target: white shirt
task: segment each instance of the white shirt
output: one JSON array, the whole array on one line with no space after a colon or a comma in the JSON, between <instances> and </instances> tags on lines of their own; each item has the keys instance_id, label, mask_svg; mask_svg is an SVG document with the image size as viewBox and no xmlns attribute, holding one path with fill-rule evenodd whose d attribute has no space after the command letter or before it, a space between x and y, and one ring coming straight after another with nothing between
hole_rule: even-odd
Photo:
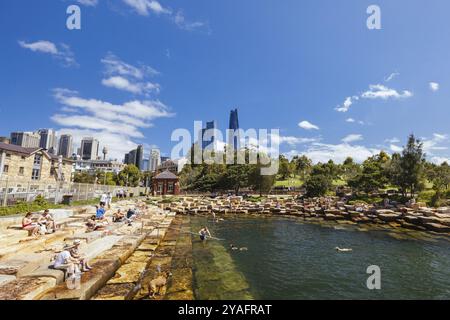
<instances>
[{"instance_id":1,"label":"white shirt","mask_svg":"<svg viewBox=\"0 0 450 320\"><path fill-rule=\"evenodd\" d=\"M102 202L106 203L107 199L107 195L105 194L104 193L101 197L100 202Z\"/></svg>"},{"instance_id":2,"label":"white shirt","mask_svg":"<svg viewBox=\"0 0 450 320\"><path fill-rule=\"evenodd\" d=\"M71 256L69 251L65 250L61 252L57 255L57 256L54 263L54 267L57 268L64 264L66 264L66 262L70 257Z\"/></svg>"}]
</instances>

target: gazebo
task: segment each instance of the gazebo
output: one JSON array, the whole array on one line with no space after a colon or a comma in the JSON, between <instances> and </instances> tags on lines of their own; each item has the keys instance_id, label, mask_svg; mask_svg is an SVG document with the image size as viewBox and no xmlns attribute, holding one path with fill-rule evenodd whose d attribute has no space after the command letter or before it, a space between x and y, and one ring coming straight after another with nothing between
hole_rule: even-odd
<instances>
[{"instance_id":1,"label":"gazebo","mask_svg":"<svg viewBox=\"0 0 450 320\"><path fill-rule=\"evenodd\" d=\"M180 193L179 178L174 174L167 170L155 176L152 180L152 191L154 195L177 195Z\"/></svg>"}]
</instances>

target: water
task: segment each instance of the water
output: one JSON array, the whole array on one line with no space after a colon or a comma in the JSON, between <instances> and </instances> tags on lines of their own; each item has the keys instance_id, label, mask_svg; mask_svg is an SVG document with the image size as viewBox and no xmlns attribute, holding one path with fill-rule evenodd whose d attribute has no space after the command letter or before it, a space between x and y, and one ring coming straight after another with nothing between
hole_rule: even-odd
<instances>
[{"instance_id":1,"label":"water","mask_svg":"<svg viewBox=\"0 0 450 320\"><path fill-rule=\"evenodd\" d=\"M450 243L448 239L431 236L421 232L394 232L390 229L366 230L357 227L332 224L312 224L304 223L297 219L281 218L232 218L215 224L205 218L198 217L191 220L192 231L196 232L202 224L206 224L214 236L226 240L220 241L211 240L203 244L193 235L194 274L194 290L197 299L450 299ZM367 290L366 281L369 276L365 271L369 265L378 265L381 269L381 290ZM240 247L247 247L249 251L234 251L230 249L230 243ZM335 250L337 246L344 248L353 248L352 252L340 253Z\"/></svg>"}]
</instances>

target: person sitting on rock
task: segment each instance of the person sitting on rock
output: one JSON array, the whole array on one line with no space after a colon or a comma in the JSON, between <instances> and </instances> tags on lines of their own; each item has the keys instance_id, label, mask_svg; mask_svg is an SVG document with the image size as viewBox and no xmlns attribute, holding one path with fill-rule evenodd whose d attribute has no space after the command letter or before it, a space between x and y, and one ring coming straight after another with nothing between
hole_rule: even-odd
<instances>
[{"instance_id":1,"label":"person sitting on rock","mask_svg":"<svg viewBox=\"0 0 450 320\"><path fill-rule=\"evenodd\" d=\"M130 208L127 212L127 219L130 220L134 220L136 213L136 211Z\"/></svg>"},{"instance_id":2,"label":"person sitting on rock","mask_svg":"<svg viewBox=\"0 0 450 320\"><path fill-rule=\"evenodd\" d=\"M81 271L83 272L87 272L91 270L92 270L92 268L89 264L87 259L85 255L82 254L79 250L80 244L81 246L81 242L78 238L77 240L75 240L71 249L70 250L71 257L78 260L81 267Z\"/></svg>"},{"instance_id":3,"label":"person sitting on rock","mask_svg":"<svg viewBox=\"0 0 450 320\"><path fill-rule=\"evenodd\" d=\"M122 209L118 209L118 211L117 212L113 214L113 221L114 223L121 222L125 221L126 219L124 213L120 210Z\"/></svg>"},{"instance_id":4,"label":"person sitting on rock","mask_svg":"<svg viewBox=\"0 0 450 320\"><path fill-rule=\"evenodd\" d=\"M50 213L49 210L45 210L43 214L38 218L38 224L43 225L45 226L49 234L50 233L54 233L56 230L56 226L55 221L53 217Z\"/></svg>"},{"instance_id":5,"label":"person sitting on rock","mask_svg":"<svg viewBox=\"0 0 450 320\"><path fill-rule=\"evenodd\" d=\"M108 221L106 217L105 218L105 213L106 213L105 209L103 205L99 206L101 207L96 206L96 220L108 224Z\"/></svg>"},{"instance_id":6,"label":"person sitting on rock","mask_svg":"<svg viewBox=\"0 0 450 320\"><path fill-rule=\"evenodd\" d=\"M88 231L95 231L100 230L104 228L104 225L98 223L96 217L96 215L92 215L88 220L86 224Z\"/></svg>"},{"instance_id":7,"label":"person sitting on rock","mask_svg":"<svg viewBox=\"0 0 450 320\"><path fill-rule=\"evenodd\" d=\"M28 235L31 236L37 237L38 236L40 231L40 227L37 223L33 222L32 218L33 214L30 212L28 212L22 220L22 229L28 231Z\"/></svg>"},{"instance_id":8,"label":"person sitting on rock","mask_svg":"<svg viewBox=\"0 0 450 320\"><path fill-rule=\"evenodd\" d=\"M53 264L53 268L59 270L61 270L65 272L65 277L68 278L73 275L80 273L79 264L79 260L71 256L70 251L73 247L74 246L68 245L66 244L61 252L56 255L55 260Z\"/></svg>"}]
</instances>

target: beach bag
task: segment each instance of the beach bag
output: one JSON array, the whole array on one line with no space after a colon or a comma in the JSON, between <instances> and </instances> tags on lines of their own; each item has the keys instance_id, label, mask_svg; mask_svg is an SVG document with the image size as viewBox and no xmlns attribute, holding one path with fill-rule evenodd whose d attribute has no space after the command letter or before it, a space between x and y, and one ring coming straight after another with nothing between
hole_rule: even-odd
<instances>
[{"instance_id":1,"label":"beach bag","mask_svg":"<svg viewBox=\"0 0 450 320\"><path fill-rule=\"evenodd\" d=\"M71 275L66 279L66 285L67 289L72 290L79 290L81 287L81 275L80 273L76 273Z\"/></svg>"},{"instance_id":2,"label":"beach bag","mask_svg":"<svg viewBox=\"0 0 450 320\"><path fill-rule=\"evenodd\" d=\"M42 225L38 228L40 228L40 233L41 235L45 235L47 233L47 229L45 225Z\"/></svg>"}]
</instances>

